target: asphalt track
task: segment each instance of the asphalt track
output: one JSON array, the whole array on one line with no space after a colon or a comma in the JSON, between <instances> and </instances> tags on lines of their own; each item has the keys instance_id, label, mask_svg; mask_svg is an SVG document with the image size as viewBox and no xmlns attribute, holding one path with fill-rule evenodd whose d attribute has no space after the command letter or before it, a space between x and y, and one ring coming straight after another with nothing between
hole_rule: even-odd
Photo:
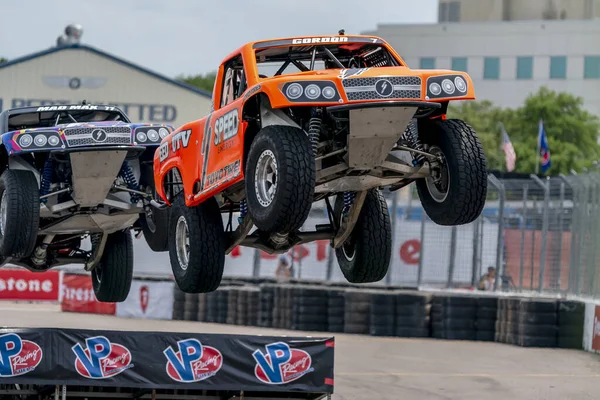
<instances>
[{"instance_id":1,"label":"asphalt track","mask_svg":"<svg viewBox=\"0 0 600 400\"><path fill-rule=\"evenodd\" d=\"M581 351L550 349L529 349L493 343L443 341L431 339L378 338L358 335L336 334L335 373L335 399L371 399L482 400L579 400L600 398L600 357ZM0 326L21 327L53 327L121 330L256 334L269 335L302 335L302 332L182 321L137 320L98 315L61 313L57 306L26 304L0 303ZM305 333L309 335L323 337L323 333Z\"/></svg>"}]
</instances>

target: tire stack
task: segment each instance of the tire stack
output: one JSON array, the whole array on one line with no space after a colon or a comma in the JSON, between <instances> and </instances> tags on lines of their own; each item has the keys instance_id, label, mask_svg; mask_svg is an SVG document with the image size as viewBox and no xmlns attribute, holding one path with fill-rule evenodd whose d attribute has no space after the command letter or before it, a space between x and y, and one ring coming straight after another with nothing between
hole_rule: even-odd
<instances>
[{"instance_id":1,"label":"tire stack","mask_svg":"<svg viewBox=\"0 0 600 400\"><path fill-rule=\"evenodd\" d=\"M414 291L400 291L395 295L396 303L395 316L396 314L395 336L408 338L413 337L418 338L431 337L431 320L430 315L431 309L432 295L425 293Z\"/></svg>"},{"instance_id":2,"label":"tire stack","mask_svg":"<svg viewBox=\"0 0 600 400\"><path fill-rule=\"evenodd\" d=\"M499 343L506 343L506 337L508 314L508 298L502 297L498 299L498 306L497 317L495 325L495 341Z\"/></svg>"},{"instance_id":3,"label":"tire stack","mask_svg":"<svg viewBox=\"0 0 600 400\"><path fill-rule=\"evenodd\" d=\"M173 305L172 320L184 320L184 313L185 293L179 289L179 287L175 284L173 295Z\"/></svg>"},{"instance_id":4,"label":"tire stack","mask_svg":"<svg viewBox=\"0 0 600 400\"><path fill-rule=\"evenodd\" d=\"M248 310L248 293L245 289L245 287L238 288L237 301L236 316L236 320L235 325L246 325L246 322Z\"/></svg>"},{"instance_id":5,"label":"tire stack","mask_svg":"<svg viewBox=\"0 0 600 400\"><path fill-rule=\"evenodd\" d=\"M258 320L258 326L263 327L272 327L273 325L274 314L273 310L274 306L275 290L275 285L269 284L262 284L260 287L260 300Z\"/></svg>"},{"instance_id":6,"label":"tire stack","mask_svg":"<svg viewBox=\"0 0 600 400\"><path fill-rule=\"evenodd\" d=\"M370 334L373 336L395 336L396 326L396 292L391 291L374 292L370 297Z\"/></svg>"},{"instance_id":7,"label":"tire stack","mask_svg":"<svg viewBox=\"0 0 600 400\"><path fill-rule=\"evenodd\" d=\"M507 312L506 335L506 339L504 343L515 345L517 345L519 341L519 331L520 309L521 298L508 298L507 303Z\"/></svg>"},{"instance_id":8,"label":"tire stack","mask_svg":"<svg viewBox=\"0 0 600 400\"><path fill-rule=\"evenodd\" d=\"M217 291L206 293L206 322L212 323L216 323L218 319L218 308Z\"/></svg>"},{"instance_id":9,"label":"tire stack","mask_svg":"<svg viewBox=\"0 0 600 400\"><path fill-rule=\"evenodd\" d=\"M293 302L292 313L292 324L291 328L295 330L310 331L327 331L328 327L328 292L324 287L311 285L300 285L292 289Z\"/></svg>"},{"instance_id":10,"label":"tire stack","mask_svg":"<svg viewBox=\"0 0 600 400\"><path fill-rule=\"evenodd\" d=\"M233 287L229 292L228 298L227 317L227 324L232 325L237 324L237 320L238 312L237 314L238 303L239 291L240 291L238 287Z\"/></svg>"},{"instance_id":11,"label":"tire stack","mask_svg":"<svg viewBox=\"0 0 600 400\"><path fill-rule=\"evenodd\" d=\"M197 321L198 313L198 294L192 293L185 293L183 320L188 321Z\"/></svg>"},{"instance_id":12,"label":"tire stack","mask_svg":"<svg viewBox=\"0 0 600 400\"><path fill-rule=\"evenodd\" d=\"M519 309L518 339L516 344L525 347L557 347L558 300L548 299L521 299Z\"/></svg>"},{"instance_id":13,"label":"tire stack","mask_svg":"<svg viewBox=\"0 0 600 400\"><path fill-rule=\"evenodd\" d=\"M328 290L328 332L344 332L344 323L345 301L345 289L340 289L336 287Z\"/></svg>"},{"instance_id":14,"label":"tire stack","mask_svg":"<svg viewBox=\"0 0 600 400\"><path fill-rule=\"evenodd\" d=\"M471 296L447 295L435 295L432 302L431 315L432 337L436 338L452 340L475 340L476 332L477 297Z\"/></svg>"},{"instance_id":15,"label":"tire stack","mask_svg":"<svg viewBox=\"0 0 600 400\"><path fill-rule=\"evenodd\" d=\"M583 349L583 338L585 311L585 303L574 301L560 301L558 304L558 335L557 344L559 348L578 349Z\"/></svg>"},{"instance_id":16,"label":"tire stack","mask_svg":"<svg viewBox=\"0 0 600 400\"><path fill-rule=\"evenodd\" d=\"M239 289L238 295L237 322L238 325L251 326L257 326L259 303L260 289L253 287L243 287Z\"/></svg>"},{"instance_id":17,"label":"tire stack","mask_svg":"<svg viewBox=\"0 0 600 400\"><path fill-rule=\"evenodd\" d=\"M478 298L477 302L476 323L476 341L494 341L495 339L496 327L498 311L498 297L483 296Z\"/></svg>"},{"instance_id":18,"label":"tire stack","mask_svg":"<svg viewBox=\"0 0 600 400\"><path fill-rule=\"evenodd\" d=\"M344 331L345 333L364 334L369 334L370 330L370 309L371 303L370 298L372 294L372 291L357 289L348 289L345 293Z\"/></svg>"},{"instance_id":19,"label":"tire stack","mask_svg":"<svg viewBox=\"0 0 600 400\"><path fill-rule=\"evenodd\" d=\"M292 285L279 285L275 291L273 312L274 316L274 327L281 329L291 329L292 305L292 299L291 295Z\"/></svg>"},{"instance_id":20,"label":"tire stack","mask_svg":"<svg viewBox=\"0 0 600 400\"><path fill-rule=\"evenodd\" d=\"M201 293L199 294L198 295L198 308L197 321L204 322L206 321L207 315L207 294L205 293Z\"/></svg>"},{"instance_id":21,"label":"tire stack","mask_svg":"<svg viewBox=\"0 0 600 400\"><path fill-rule=\"evenodd\" d=\"M227 324L228 304L228 300L229 294L233 288L229 287L221 287L215 292L217 300L217 308L216 323Z\"/></svg>"}]
</instances>

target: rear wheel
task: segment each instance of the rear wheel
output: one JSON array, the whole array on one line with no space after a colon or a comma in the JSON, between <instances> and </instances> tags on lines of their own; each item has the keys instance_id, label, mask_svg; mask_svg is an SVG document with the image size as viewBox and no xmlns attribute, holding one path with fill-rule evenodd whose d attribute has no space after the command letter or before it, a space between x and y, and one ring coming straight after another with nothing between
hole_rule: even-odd
<instances>
[{"instance_id":1,"label":"rear wheel","mask_svg":"<svg viewBox=\"0 0 600 400\"><path fill-rule=\"evenodd\" d=\"M392 246L392 240L391 223L386 201L380 191L376 189L370 189L365 199L358 219L349 237L339 248L335 249L336 257L345 278L352 283L364 283L377 282L383 279L388 271L391 258ZM336 199L335 206L335 215L338 221L341 221L343 206L343 195L339 194Z\"/></svg>"},{"instance_id":2,"label":"rear wheel","mask_svg":"<svg viewBox=\"0 0 600 400\"><path fill-rule=\"evenodd\" d=\"M121 302L125 300L129 293L131 285L133 273L133 243L131 233L129 229L109 234L106 243L101 259L97 266L92 271L92 278L93 288L97 299L101 302Z\"/></svg>"},{"instance_id":3,"label":"rear wheel","mask_svg":"<svg viewBox=\"0 0 600 400\"><path fill-rule=\"evenodd\" d=\"M268 232L288 233L298 230L304 223L308 217L311 208L314 195L315 179L315 163L308 137L301 129L288 126L269 126L262 129L253 141L248 154L246 169L246 194L248 206L248 211L258 229Z\"/></svg>"},{"instance_id":4,"label":"rear wheel","mask_svg":"<svg viewBox=\"0 0 600 400\"><path fill-rule=\"evenodd\" d=\"M36 177L32 172L23 170L14 170L6 169L0 177L0 255L7 257L13 257L18 259L25 258L31 255L35 247L39 227L40 211L39 187Z\"/></svg>"},{"instance_id":5,"label":"rear wheel","mask_svg":"<svg viewBox=\"0 0 600 400\"><path fill-rule=\"evenodd\" d=\"M169 227L169 253L171 266L177 285L185 293L202 293L215 291L219 286L223 275L225 259L225 240L223 223L217 201L214 197L195 207L187 207L182 194L179 194L172 205Z\"/></svg>"},{"instance_id":6,"label":"rear wheel","mask_svg":"<svg viewBox=\"0 0 600 400\"><path fill-rule=\"evenodd\" d=\"M420 125L419 136L429 152L439 156L439 162L430 164L431 170L431 177L419 179L416 183L420 199L424 209L433 222L446 226L467 224L478 218L483 209L487 193L487 170L486 159L481 145L473 128L461 120L442 120Z\"/></svg>"},{"instance_id":7,"label":"rear wheel","mask_svg":"<svg viewBox=\"0 0 600 400\"><path fill-rule=\"evenodd\" d=\"M140 214L140 225L141 223L144 238L150 248L156 252L163 252L168 250L168 233L169 209L159 209L149 206L145 213ZM152 166L146 165L141 166L141 175L140 184L144 187L146 192L152 195L154 199L157 199Z\"/></svg>"}]
</instances>

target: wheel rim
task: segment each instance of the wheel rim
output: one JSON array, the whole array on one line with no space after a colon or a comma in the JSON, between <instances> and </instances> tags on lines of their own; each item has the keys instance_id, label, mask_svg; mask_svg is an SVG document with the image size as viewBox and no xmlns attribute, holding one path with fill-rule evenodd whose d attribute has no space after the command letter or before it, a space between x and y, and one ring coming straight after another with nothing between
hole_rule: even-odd
<instances>
[{"instance_id":1,"label":"wheel rim","mask_svg":"<svg viewBox=\"0 0 600 400\"><path fill-rule=\"evenodd\" d=\"M101 265L97 265L94 269L95 273L95 277L97 282L100 283L102 282L102 269Z\"/></svg>"},{"instance_id":2,"label":"wheel rim","mask_svg":"<svg viewBox=\"0 0 600 400\"><path fill-rule=\"evenodd\" d=\"M1 197L0 202L0 233L3 237L6 229L8 211L7 210L6 191L4 191Z\"/></svg>"},{"instance_id":3,"label":"wheel rim","mask_svg":"<svg viewBox=\"0 0 600 400\"><path fill-rule=\"evenodd\" d=\"M187 223L184 216L180 216L177 222L176 229L176 235L175 239L176 243L176 248L178 260L181 269L186 270L188 266L189 258L190 247L189 240L189 232L188 228Z\"/></svg>"},{"instance_id":4,"label":"wheel rim","mask_svg":"<svg viewBox=\"0 0 600 400\"><path fill-rule=\"evenodd\" d=\"M343 254L347 261L353 261L356 255L356 241L354 238L354 232L351 232L346 240L341 247ZM341 215L339 224L340 228L342 225L343 215Z\"/></svg>"},{"instance_id":5,"label":"wheel rim","mask_svg":"<svg viewBox=\"0 0 600 400\"><path fill-rule=\"evenodd\" d=\"M270 150L263 151L258 160L255 172L255 194L260 205L267 208L272 202L276 194L278 173L277 164L274 153Z\"/></svg>"},{"instance_id":6,"label":"wheel rim","mask_svg":"<svg viewBox=\"0 0 600 400\"><path fill-rule=\"evenodd\" d=\"M434 201L441 203L445 201L448 195L450 187L450 178L446 159L441 149L436 146L432 146L429 150L430 153L435 155L441 157L442 161L438 166L432 169L430 175L425 179L427 188Z\"/></svg>"}]
</instances>

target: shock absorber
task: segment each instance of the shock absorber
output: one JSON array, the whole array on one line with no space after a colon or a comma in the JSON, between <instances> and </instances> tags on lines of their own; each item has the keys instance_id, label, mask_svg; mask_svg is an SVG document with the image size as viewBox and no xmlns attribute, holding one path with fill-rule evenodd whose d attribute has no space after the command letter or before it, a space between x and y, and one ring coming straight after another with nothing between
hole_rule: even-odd
<instances>
[{"instance_id":1,"label":"shock absorber","mask_svg":"<svg viewBox=\"0 0 600 400\"><path fill-rule=\"evenodd\" d=\"M51 158L49 156L44 165L41 178L40 189L40 196L47 195L50 191L51 187L54 168L54 160ZM42 203L46 203L47 197L41 200Z\"/></svg>"},{"instance_id":2,"label":"shock absorber","mask_svg":"<svg viewBox=\"0 0 600 400\"><path fill-rule=\"evenodd\" d=\"M343 215L346 216L352 205L355 198L355 192L346 191L348 192L344 192L343 198L344 204L343 211Z\"/></svg>"},{"instance_id":3,"label":"shock absorber","mask_svg":"<svg viewBox=\"0 0 600 400\"><path fill-rule=\"evenodd\" d=\"M423 146L419 138L417 123L417 119L413 119L409 124L405 132L405 138L409 143L410 147L416 150L423 151ZM424 156L420 154L415 154L413 158L413 165L416 166L421 165L424 160Z\"/></svg>"},{"instance_id":4,"label":"shock absorber","mask_svg":"<svg viewBox=\"0 0 600 400\"><path fill-rule=\"evenodd\" d=\"M247 214L247 204L246 199L244 199L240 201L240 217L238 218L238 222L241 223L246 216Z\"/></svg>"},{"instance_id":5,"label":"shock absorber","mask_svg":"<svg viewBox=\"0 0 600 400\"><path fill-rule=\"evenodd\" d=\"M322 109L319 107L315 107L312 112L312 116L309 122L308 132L312 147L313 155L316 156L317 152L318 145L322 128Z\"/></svg>"},{"instance_id":6,"label":"shock absorber","mask_svg":"<svg viewBox=\"0 0 600 400\"><path fill-rule=\"evenodd\" d=\"M139 189L133 170L126 160L122 166L118 175L122 178L129 189L138 190ZM130 193L130 198L132 203L136 203L140 199L139 195L134 193Z\"/></svg>"}]
</instances>

